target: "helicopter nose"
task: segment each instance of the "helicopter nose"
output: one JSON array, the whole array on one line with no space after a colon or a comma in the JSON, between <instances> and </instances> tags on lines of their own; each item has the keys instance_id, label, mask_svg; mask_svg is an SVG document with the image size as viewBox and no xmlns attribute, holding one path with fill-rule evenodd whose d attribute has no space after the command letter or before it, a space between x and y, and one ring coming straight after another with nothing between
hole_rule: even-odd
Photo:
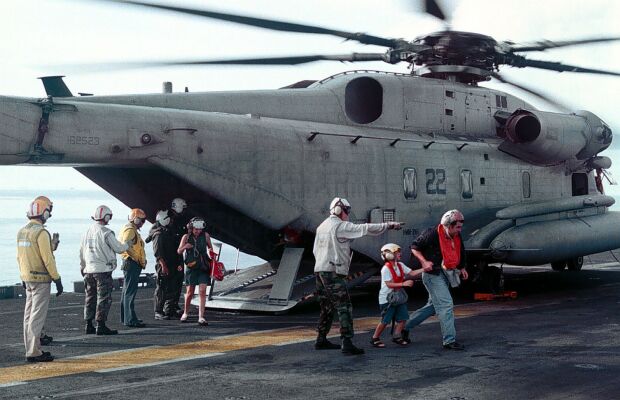
<instances>
[{"instance_id":1,"label":"helicopter nose","mask_svg":"<svg viewBox=\"0 0 620 400\"><path fill-rule=\"evenodd\" d=\"M0 97L0 165L9 165L27 162L30 157L29 154L30 146L33 141L41 111L39 108L24 98L10 97Z\"/></svg>"}]
</instances>

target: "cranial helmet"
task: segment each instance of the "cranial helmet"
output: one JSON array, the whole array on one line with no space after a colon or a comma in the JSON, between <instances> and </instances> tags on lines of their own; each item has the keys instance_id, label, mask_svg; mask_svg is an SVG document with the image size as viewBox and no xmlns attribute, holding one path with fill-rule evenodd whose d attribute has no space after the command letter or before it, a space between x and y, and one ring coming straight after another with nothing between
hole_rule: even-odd
<instances>
[{"instance_id":1,"label":"cranial helmet","mask_svg":"<svg viewBox=\"0 0 620 400\"><path fill-rule=\"evenodd\" d=\"M101 205L96 208L91 218L96 221L102 221L106 224L110 223L109 222L112 218L112 211L108 207L104 205Z\"/></svg>"},{"instance_id":2,"label":"cranial helmet","mask_svg":"<svg viewBox=\"0 0 620 400\"><path fill-rule=\"evenodd\" d=\"M343 211L347 214L349 214L351 209L351 205L350 204L345 198L337 197L335 198L334 198L330 204L330 214L335 215L340 215Z\"/></svg>"},{"instance_id":3,"label":"cranial helmet","mask_svg":"<svg viewBox=\"0 0 620 400\"><path fill-rule=\"evenodd\" d=\"M144 222L145 219L146 221L146 216L145 212L141 209L137 208L133 208L135 209L132 209L128 217L129 221L135 224L139 224L140 222Z\"/></svg>"},{"instance_id":4,"label":"cranial helmet","mask_svg":"<svg viewBox=\"0 0 620 400\"><path fill-rule=\"evenodd\" d=\"M44 222L51 217L51 213L53 208L53 204L51 200L44 196L39 196L31 202L27 211L27 218L41 218Z\"/></svg>"},{"instance_id":5,"label":"cranial helmet","mask_svg":"<svg viewBox=\"0 0 620 400\"><path fill-rule=\"evenodd\" d=\"M156 216L156 220L161 226L165 226L169 225L170 221L170 218L167 211L163 210L161 210L157 212Z\"/></svg>"},{"instance_id":6,"label":"cranial helmet","mask_svg":"<svg viewBox=\"0 0 620 400\"><path fill-rule=\"evenodd\" d=\"M192 228L204 230L206 227L206 225L205 220L199 217L195 217L191 219L188 225Z\"/></svg>"},{"instance_id":7,"label":"cranial helmet","mask_svg":"<svg viewBox=\"0 0 620 400\"><path fill-rule=\"evenodd\" d=\"M187 204L185 200L181 198L176 198L172 200L171 205L171 209L175 212L179 214L183 212L187 207Z\"/></svg>"},{"instance_id":8,"label":"cranial helmet","mask_svg":"<svg viewBox=\"0 0 620 400\"><path fill-rule=\"evenodd\" d=\"M384 261L391 261L395 259L395 253L400 252L402 248L398 245L393 243L389 243L384 245L381 249L381 256Z\"/></svg>"}]
</instances>

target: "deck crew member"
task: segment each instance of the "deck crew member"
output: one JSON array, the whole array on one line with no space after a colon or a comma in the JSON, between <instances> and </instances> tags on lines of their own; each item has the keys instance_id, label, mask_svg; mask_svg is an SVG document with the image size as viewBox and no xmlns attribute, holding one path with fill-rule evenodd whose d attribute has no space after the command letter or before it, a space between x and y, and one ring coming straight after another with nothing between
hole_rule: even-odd
<instances>
[{"instance_id":1,"label":"deck crew member","mask_svg":"<svg viewBox=\"0 0 620 400\"><path fill-rule=\"evenodd\" d=\"M52 250L52 238L43 225L51 216L53 204L47 197L41 196L30 203L27 215L29 222L17 233L17 260L20 270L20 277L26 287L26 299L23 328L26 353L26 361L31 362L46 362L53 361L54 357L49 353L41 350L40 336L46 319L49 304L51 282L55 282L58 297L63 293L63 287Z\"/></svg>"},{"instance_id":2,"label":"deck crew member","mask_svg":"<svg viewBox=\"0 0 620 400\"><path fill-rule=\"evenodd\" d=\"M146 219L146 215L144 211L138 208L133 208L128 216L129 222L121 229L120 236L121 242L125 243L129 242L130 246L127 251L122 253L123 262L122 267L124 278L121 305L121 321L125 326L141 328L146 325L136 316L134 305L135 299L137 293L139 276L141 272L146 266L147 261L144 246L144 242L139 233L139 229L143 226Z\"/></svg>"},{"instance_id":3,"label":"deck crew member","mask_svg":"<svg viewBox=\"0 0 620 400\"><path fill-rule=\"evenodd\" d=\"M152 241L154 255L156 259L156 269L157 275L156 288L154 294L154 319L159 320L179 319L176 308L179 296L177 288L177 282L183 280L183 264L180 256L177 252L178 242L170 228L170 218L167 211L159 211L156 215L156 222L149 233L149 237Z\"/></svg>"},{"instance_id":4,"label":"deck crew member","mask_svg":"<svg viewBox=\"0 0 620 400\"><path fill-rule=\"evenodd\" d=\"M168 215L170 218L170 226L169 228L175 240L175 248L178 248L182 238L187 232L187 228L190 218L187 211L187 202L181 198L174 198L168 211ZM179 299L182 293L184 278L183 269L182 264L180 273L175 275L172 280L172 285L176 292L173 303L176 315L180 317L183 312L179 305Z\"/></svg>"},{"instance_id":5,"label":"deck crew member","mask_svg":"<svg viewBox=\"0 0 620 400\"><path fill-rule=\"evenodd\" d=\"M403 338L408 339L410 329L418 325L428 318L436 314L440 323L443 347L452 350L464 350L464 346L456 341L456 334L453 307L453 301L449 290L450 286L458 286L459 279L468 279L468 274L466 268L465 249L460 235L464 221L463 214L458 210L450 210L443 215L439 225L429 228L421 233L414 241L411 247L412 254L418 259L425 271L422 275L422 281L429 295L427 304L410 315L403 331Z\"/></svg>"},{"instance_id":6,"label":"deck crew member","mask_svg":"<svg viewBox=\"0 0 620 400\"><path fill-rule=\"evenodd\" d=\"M349 355L363 354L364 350L353 345L352 340L354 335L352 313L352 306L346 284L346 278L349 272L351 253L350 244L353 239L369 235L379 235L390 229L400 229L401 223L393 222L373 224L355 224L348 221L351 207L345 198L335 197L330 204L330 216L317 227L314 245L316 288L321 310L317 329L318 334L315 346L317 350L341 348L342 353ZM340 323L341 346L329 342L327 336L330 330L335 311L337 311Z\"/></svg>"},{"instance_id":7,"label":"deck crew member","mask_svg":"<svg viewBox=\"0 0 620 400\"><path fill-rule=\"evenodd\" d=\"M119 333L107 327L106 322L112 302L113 280L112 273L117 267L116 255L128 250L130 244L119 242L112 231L107 226L112 218L112 211L105 204L96 208L91 218L96 222L83 234L80 250L80 262L81 272L84 277L85 289L85 304L84 308L85 334L110 335ZM93 318L97 323L96 329L93 323Z\"/></svg>"}]
</instances>

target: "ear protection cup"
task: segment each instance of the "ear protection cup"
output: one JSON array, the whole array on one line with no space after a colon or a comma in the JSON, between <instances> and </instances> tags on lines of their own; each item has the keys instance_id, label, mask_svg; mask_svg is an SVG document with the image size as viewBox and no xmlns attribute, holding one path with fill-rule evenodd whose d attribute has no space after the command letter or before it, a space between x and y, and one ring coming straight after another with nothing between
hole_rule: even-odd
<instances>
[{"instance_id":1,"label":"ear protection cup","mask_svg":"<svg viewBox=\"0 0 620 400\"><path fill-rule=\"evenodd\" d=\"M384 259L388 261L393 261L395 259L395 255L392 252L388 251L384 251L382 254Z\"/></svg>"},{"instance_id":2,"label":"ear protection cup","mask_svg":"<svg viewBox=\"0 0 620 400\"><path fill-rule=\"evenodd\" d=\"M342 207L340 205L336 205L332 210L332 214L336 215L340 215L342 212Z\"/></svg>"}]
</instances>

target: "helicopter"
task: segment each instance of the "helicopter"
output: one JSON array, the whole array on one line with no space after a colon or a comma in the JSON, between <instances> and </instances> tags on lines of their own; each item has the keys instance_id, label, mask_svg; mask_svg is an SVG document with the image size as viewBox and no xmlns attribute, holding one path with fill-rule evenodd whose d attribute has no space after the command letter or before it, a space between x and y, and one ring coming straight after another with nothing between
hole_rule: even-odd
<instances>
[{"instance_id":1,"label":"helicopter","mask_svg":"<svg viewBox=\"0 0 620 400\"><path fill-rule=\"evenodd\" d=\"M3 112L0 145L0 164L70 165L128 205L140 205L151 217L174 197L187 198L192 213L205 217L213 236L270 262L224 279L210 302L213 307L281 311L311 299L313 229L326 217L329 201L337 195L352 201L355 222L406 221L406 230L353 242L354 261L349 284L356 285L377 272L378 250L384 242L395 242L406 248L421 229L436 223L447 208L460 208L466 216L466 248L473 267L499 262L529 265L551 263L553 269L580 269L585 255L620 247L620 236L614 230L620 215L607 209L615 201L604 193L603 180L612 160L599 154L610 146L613 134L607 124L591 112L544 112L515 96L478 85L491 79L510 82L498 72L503 66L616 76L620 73L529 58L529 53L563 47L615 41L618 37L602 37L521 45L498 41L487 35L447 29L408 41L287 22L136 1L110 1L119 4L224 20L273 30L329 35L385 48L383 52L153 62L127 66L172 65L296 64L322 60L403 63L412 67L412 72L348 71L313 81L300 81L278 90L75 97L59 76L43 77L47 99L0 98ZM447 19L437 3L426 1L426 12L441 20ZM551 103L552 98L521 85L517 86Z\"/></svg>"}]
</instances>

